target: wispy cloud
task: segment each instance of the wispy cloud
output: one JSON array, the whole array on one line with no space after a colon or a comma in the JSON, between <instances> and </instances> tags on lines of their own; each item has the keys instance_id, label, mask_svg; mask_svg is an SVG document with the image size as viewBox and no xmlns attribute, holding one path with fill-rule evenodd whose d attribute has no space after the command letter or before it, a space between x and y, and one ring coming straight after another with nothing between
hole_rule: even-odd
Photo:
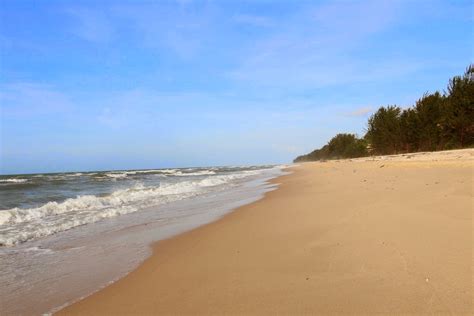
<instances>
[{"instance_id":1,"label":"wispy cloud","mask_svg":"<svg viewBox=\"0 0 474 316\"><path fill-rule=\"evenodd\" d=\"M20 164L35 166L52 164L42 155L46 149L64 145L77 148L77 157L91 163L109 150L117 158L127 152L138 160L147 157L154 164L164 157L173 164L254 162L284 161L322 145L337 132L361 133L372 106L412 104L423 92L445 88L447 78L460 73L472 58L468 39L471 38L472 5L469 1L36 1L35 10L25 10L25 4L4 0L1 16L0 45L3 59L0 79L0 131L4 131L2 148L18 154L14 160L19 162L15 170L22 170ZM70 165L71 158L63 156L64 166ZM30 157L30 162L16 159L24 156ZM22 155L22 147L32 155Z\"/></svg>"},{"instance_id":2,"label":"wispy cloud","mask_svg":"<svg viewBox=\"0 0 474 316\"><path fill-rule=\"evenodd\" d=\"M413 70L415 61L408 62L397 57L374 58L369 62L357 54L359 48L367 44L373 35L384 31L390 27L399 14L400 5L394 1L349 2L343 1L306 8L285 20L280 22L278 27L268 36L255 43L253 47L242 53L246 56L240 65L229 73L230 77L238 81L267 86L274 86L299 87L305 89L312 87L316 88L328 85L358 82L369 80L375 80L381 76L390 76L393 70L395 74L400 73L406 74Z\"/></svg>"},{"instance_id":3,"label":"wispy cloud","mask_svg":"<svg viewBox=\"0 0 474 316\"><path fill-rule=\"evenodd\" d=\"M329 33L330 36L336 36L336 41L342 37L346 37L352 42L356 41L366 36L383 30L395 20L398 15L398 10L400 6L400 1L389 0L385 1L370 0L365 2L356 1L352 2L348 1L337 1L331 2L318 6L311 10L311 17L316 23L317 27Z\"/></svg>"},{"instance_id":4,"label":"wispy cloud","mask_svg":"<svg viewBox=\"0 0 474 316\"><path fill-rule=\"evenodd\" d=\"M247 14L238 14L233 17L234 21L241 24L246 24L251 26L262 27L269 27L274 25L274 24L273 20L267 17L263 16Z\"/></svg>"},{"instance_id":5,"label":"wispy cloud","mask_svg":"<svg viewBox=\"0 0 474 316\"><path fill-rule=\"evenodd\" d=\"M74 23L71 32L82 39L93 42L107 42L111 40L114 35L115 30L110 20L103 11L94 10L83 7L68 8L66 12L73 17Z\"/></svg>"},{"instance_id":6,"label":"wispy cloud","mask_svg":"<svg viewBox=\"0 0 474 316\"><path fill-rule=\"evenodd\" d=\"M185 9L191 5L191 1L178 1L174 3L165 4L141 2L130 4L121 4L109 5L101 10L82 6L73 6L64 10L72 19L72 25L69 31L78 37L94 43L108 43L124 35L119 33L125 31L128 39L139 45L158 51L165 49L173 51L178 56L184 59L188 59L194 56L200 49L205 38L202 33L211 28L209 24L207 11L203 8L199 12Z\"/></svg>"},{"instance_id":7,"label":"wispy cloud","mask_svg":"<svg viewBox=\"0 0 474 316\"><path fill-rule=\"evenodd\" d=\"M57 90L51 85L47 85L32 83L14 83L0 86L0 107L5 116L32 117L36 115L48 115L67 112L73 109L73 103L67 95Z\"/></svg>"},{"instance_id":8,"label":"wispy cloud","mask_svg":"<svg viewBox=\"0 0 474 316\"><path fill-rule=\"evenodd\" d=\"M364 117L366 116L373 111L373 107L371 106L364 106L366 107L362 107L349 112L344 113L345 116L354 117Z\"/></svg>"},{"instance_id":9,"label":"wispy cloud","mask_svg":"<svg viewBox=\"0 0 474 316\"><path fill-rule=\"evenodd\" d=\"M130 123L126 115L123 115L123 113L119 113L115 112L109 107L105 107L97 117L97 121L101 124L107 127L115 129L118 129L123 127Z\"/></svg>"},{"instance_id":10,"label":"wispy cloud","mask_svg":"<svg viewBox=\"0 0 474 316\"><path fill-rule=\"evenodd\" d=\"M168 5L143 4L137 5L125 5L115 6L112 11L116 18L128 21L128 26L135 31L140 43L144 44L148 47L158 52L171 51L176 55L182 59L191 59L200 53L209 37L209 34L215 32L216 25L212 23L213 22L213 11L211 6L203 6L198 9L185 9L189 4L180 3L179 7Z\"/></svg>"}]
</instances>

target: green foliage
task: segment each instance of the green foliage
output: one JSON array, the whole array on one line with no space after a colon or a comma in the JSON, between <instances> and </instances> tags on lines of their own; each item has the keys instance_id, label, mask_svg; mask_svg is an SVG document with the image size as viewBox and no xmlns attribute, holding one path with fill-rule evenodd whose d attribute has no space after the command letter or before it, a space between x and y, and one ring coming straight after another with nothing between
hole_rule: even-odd
<instances>
[{"instance_id":1,"label":"green foliage","mask_svg":"<svg viewBox=\"0 0 474 316\"><path fill-rule=\"evenodd\" d=\"M414 145L412 150L423 151L431 151L441 149L442 147L441 128L442 110L446 99L438 92L430 95L426 94L416 103L415 108L411 111L415 116L417 120L416 129L411 130L403 130L404 133L418 133L418 142Z\"/></svg>"},{"instance_id":2,"label":"green foliage","mask_svg":"<svg viewBox=\"0 0 474 316\"><path fill-rule=\"evenodd\" d=\"M402 110L399 106L393 105L379 108L369 119L367 125L367 132L362 140L351 134L338 134L329 141L327 145L308 154L297 157L294 162L361 157L369 154L393 154L407 152L428 151L469 147L474 147L474 65L469 65L463 76L456 76L449 80L447 91L443 94L436 92L432 94L425 93L416 103L413 107Z\"/></svg>"},{"instance_id":3,"label":"green foliage","mask_svg":"<svg viewBox=\"0 0 474 316\"><path fill-rule=\"evenodd\" d=\"M400 117L400 128L402 132L401 135L401 140L402 146L406 152L410 152L415 150L418 148L420 141L420 136L418 132L420 124L419 119L417 112L413 109L410 108L403 111Z\"/></svg>"},{"instance_id":4,"label":"green foliage","mask_svg":"<svg viewBox=\"0 0 474 316\"><path fill-rule=\"evenodd\" d=\"M324 146L320 149L315 150L307 155L300 156L295 159L295 162L311 161L320 160L330 159L353 158L365 156L367 155L367 146L365 140L357 138L355 134L338 134L329 141L327 145Z\"/></svg>"},{"instance_id":5,"label":"green foliage","mask_svg":"<svg viewBox=\"0 0 474 316\"><path fill-rule=\"evenodd\" d=\"M364 141L359 139L353 134L338 134L329 141L328 145L328 149L329 155L333 158L351 158L364 156L366 153L366 146Z\"/></svg>"},{"instance_id":6,"label":"green foliage","mask_svg":"<svg viewBox=\"0 0 474 316\"><path fill-rule=\"evenodd\" d=\"M450 80L448 87L448 91L445 105L443 109L443 119L442 121L443 135L449 146L456 147L464 147L474 145L474 65L470 65L463 76L456 76Z\"/></svg>"},{"instance_id":7,"label":"green foliage","mask_svg":"<svg viewBox=\"0 0 474 316\"><path fill-rule=\"evenodd\" d=\"M380 107L379 110L369 118L368 123L367 138L373 149L375 151L380 154L393 154L400 150L401 146L401 128L400 119L402 111L399 107L396 106Z\"/></svg>"}]
</instances>

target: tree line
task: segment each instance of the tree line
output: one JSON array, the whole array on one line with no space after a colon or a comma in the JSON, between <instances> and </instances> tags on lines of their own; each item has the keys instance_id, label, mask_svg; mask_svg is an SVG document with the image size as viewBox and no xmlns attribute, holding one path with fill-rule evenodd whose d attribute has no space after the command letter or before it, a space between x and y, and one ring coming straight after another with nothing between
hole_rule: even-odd
<instances>
[{"instance_id":1,"label":"tree line","mask_svg":"<svg viewBox=\"0 0 474 316\"><path fill-rule=\"evenodd\" d=\"M434 151L470 147L474 146L474 64L470 64L463 75L451 78L447 86L447 90L442 93L438 91L430 94L426 93L418 100L414 106L404 109L396 105L381 106L368 120L366 133L361 139L354 134L341 133L332 138L326 145L307 154L297 157L293 162L313 161L331 159L354 158L372 155L382 155L426 151Z\"/></svg>"}]
</instances>

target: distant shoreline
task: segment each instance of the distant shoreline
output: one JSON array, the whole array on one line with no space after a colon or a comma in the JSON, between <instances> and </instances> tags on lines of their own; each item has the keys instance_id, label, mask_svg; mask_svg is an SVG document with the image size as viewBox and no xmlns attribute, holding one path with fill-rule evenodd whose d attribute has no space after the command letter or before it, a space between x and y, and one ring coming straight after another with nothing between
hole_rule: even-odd
<instances>
[{"instance_id":1,"label":"distant shoreline","mask_svg":"<svg viewBox=\"0 0 474 316\"><path fill-rule=\"evenodd\" d=\"M280 187L257 202L241 207L218 221L155 244L153 255L128 276L85 299L62 310L57 314L158 314L223 314L386 313L471 313L473 305L472 280L472 171L474 159L474 149L353 159L347 160L306 163L292 168L293 173L273 180Z\"/></svg>"}]
</instances>

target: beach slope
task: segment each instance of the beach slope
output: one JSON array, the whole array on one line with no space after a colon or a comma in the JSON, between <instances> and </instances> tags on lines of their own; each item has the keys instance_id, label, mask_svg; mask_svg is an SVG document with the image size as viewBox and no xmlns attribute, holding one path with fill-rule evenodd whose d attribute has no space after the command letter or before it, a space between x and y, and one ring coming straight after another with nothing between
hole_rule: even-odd
<instances>
[{"instance_id":1,"label":"beach slope","mask_svg":"<svg viewBox=\"0 0 474 316\"><path fill-rule=\"evenodd\" d=\"M413 314L432 313L471 314L473 298L472 287L473 168L474 150L466 150L337 161L308 163L291 168L292 173L275 180L281 186L261 200L238 209L220 220L176 237L155 243L153 255L126 277L85 299L62 310L59 314L270 314L409 313Z\"/></svg>"}]
</instances>

